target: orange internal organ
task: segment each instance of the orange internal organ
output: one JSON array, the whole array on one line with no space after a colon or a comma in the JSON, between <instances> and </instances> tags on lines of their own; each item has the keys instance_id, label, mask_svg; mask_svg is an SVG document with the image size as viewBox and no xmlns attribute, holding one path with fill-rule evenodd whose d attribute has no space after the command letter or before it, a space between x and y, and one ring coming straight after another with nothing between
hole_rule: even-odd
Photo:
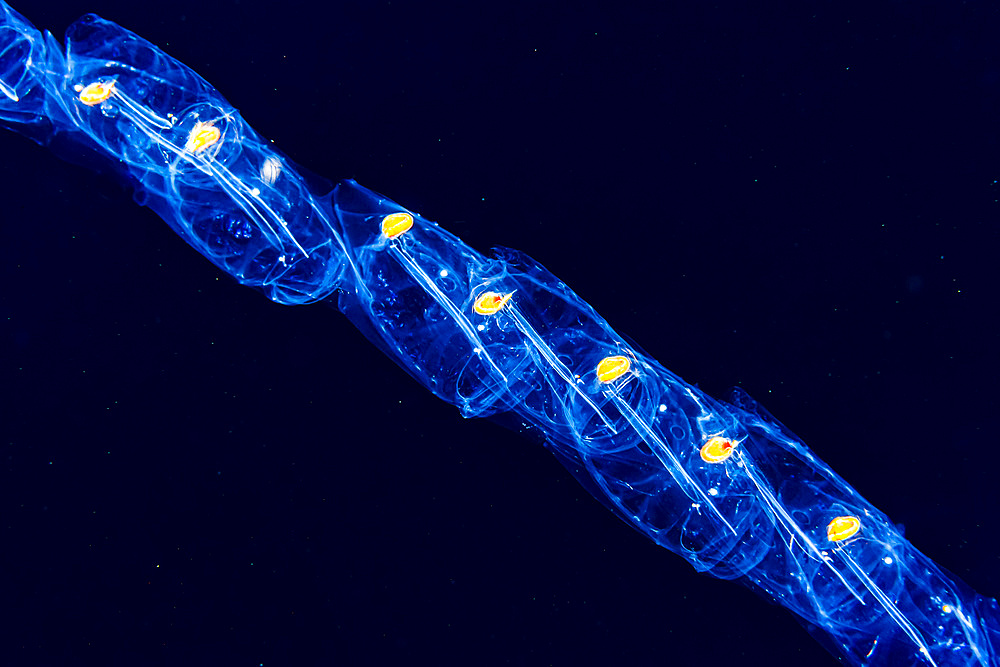
<instances>
[{"instance_id":1,"label":"orange internal organ","mask_svg":"<svg viewBox=\"0 0 1000 667\"><path fill-rule=\"evenodd\" d=\"M409 213L401 212L397 212L384 217L381 224L382 233L390 239L396 238L410 229L411 229L414 223L413 218Z\"/></svg>"},{"instance_id":2,"label":"orange internal organ","mask_svg":"<svg viewBox=\"0 0 1000 667\"><path fill-rule=\"evenodd\" d=\"M493 292L486 292L476 299L473 308L478 314L485 315L492 315L502 309L511 298L514 293L501 294Z\"/></svg>"},{"instance_id":3,"label":"orange internal organ","mask_svg":"<svg viewBox=\"0 0 1000 667\"><path fill-rule=\"evenodd\" d=\"M199 153L218 142L221 137L221 133L219 129L210 123L198 121L190 133L185 148L188 152L195 153Z\"/></svg>"},{"instance_id":4,"label":"orange internal organ","mask_svg":"<svg viewBox=\"0 0 1000 667\"><path fill-rule=\"evenodd\" d=\"M722 463L733 455L736 444L732 441L720 436L716 436L709 439L702 447L700 451L701 458L706 462L711 463Z\"/></svg>"},{"instance_id":5,"label":"orange internal organ","mask_svg":"<svg viewBox=\"0 0 1000 667\"><path fill-rule=\"evenodd\" d=\"M602 383L609 383L619 378L629 372L631 363L627 357L619 355L605 357L598 363L596 371L598 380Z\"/></svg>"},{"instance_id":6,"label":"orange internal organ","mask_svg":"<svg viewBox=\"0 0 1000 667\"><path fill-rule=\"evenodd\" d=\"M84 87L78 85L74 88L79 94L79 100L84 104L88 106L95 106L107 100L114 92L115 83L114 79L109 81L101 81L92 83Z\"/></svg>"},{"instance_id":7,"label":"orange internal organ","mask_svg":"<svg viewBox=\"0 0 1000 667\"><path fill-rule=\"evenodd\" d=\"M853 536L858 533L861 527L861 522L857 517L849 516L841 516L835 518L828 524L827 531L828 540L832 542L837 542L845 540Z\"/></svg>"}]
</instances>

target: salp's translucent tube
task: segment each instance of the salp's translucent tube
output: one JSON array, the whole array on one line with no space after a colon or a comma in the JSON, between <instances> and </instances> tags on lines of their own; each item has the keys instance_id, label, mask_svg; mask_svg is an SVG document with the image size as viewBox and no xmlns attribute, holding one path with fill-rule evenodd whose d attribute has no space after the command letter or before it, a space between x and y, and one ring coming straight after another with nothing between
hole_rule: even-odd
<instances>
[{"instance_id":1,"label":"salp's translucent tube","mask_svg":"<svg viewBox=\"0 0 1000 667\"><path fill-rule=\"evenodd\" d=\"M336 297L340 309L373 341L425 387L469 416L508 415L542 436L548 447L594 495L631 526L713 576L741 581L795 612L830 648L857 665L998 665L1000 612L994 599L978 596L914 548L889 521L750 397L738 392L725 403L689 385L616 333L592 308L537 262L512 250L485 257L442 228L349 180L328 192L257 135L209 83L153 45L111 22L87 15L67 31L66 51L0 2L0 122L43 143L65 135L114 162L136 188L136 200L155 209L180 236L222 270L281 304L302 304Z\"/></svg>"}]
</instances>

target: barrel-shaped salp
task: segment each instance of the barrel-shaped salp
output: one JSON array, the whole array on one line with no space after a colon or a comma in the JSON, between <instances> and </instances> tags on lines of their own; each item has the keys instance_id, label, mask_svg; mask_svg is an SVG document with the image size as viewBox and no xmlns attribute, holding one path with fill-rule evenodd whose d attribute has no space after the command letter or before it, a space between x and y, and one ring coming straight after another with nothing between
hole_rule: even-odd
<instances>
[{"instance_id":1,"label":"barrel-shaped salp","mask_svg":"<svg viewBox=\"0 0 1000 667\"><path fill-rule=\"evenodd\" d=\"M333 222L329 195L312 191L295 165L262 139L245 122L237 111L201 77L150 43L115 24L91 15L75 23L67 32L67 50L71 67L65 88L54 92L58 103L100 150L118 159L120 167L136 188L136 202L153 208L185 240L208 259L242 283L262 290L269 298L289 306L326 299L339 285L346 259Z\"/></svg>"},{"instance_id":2,"label":"barrel-shaped salp","mask_svg":"<svg viewBox=\"0 0 1000 667\"><path fill-rule=\"evenodd\" d=\"M491 344L488 333L472 308L473 293L484 276L504 271L502 266L478 253L439 226L350 180L337 185L333 195L334 208L349 259L339 303L341 309L366 336L434 394L459 408L465 416L481 416L509 408L516 398L510 395L509 383L520 363L517 350Z\"/></svg>"}]
</instances>

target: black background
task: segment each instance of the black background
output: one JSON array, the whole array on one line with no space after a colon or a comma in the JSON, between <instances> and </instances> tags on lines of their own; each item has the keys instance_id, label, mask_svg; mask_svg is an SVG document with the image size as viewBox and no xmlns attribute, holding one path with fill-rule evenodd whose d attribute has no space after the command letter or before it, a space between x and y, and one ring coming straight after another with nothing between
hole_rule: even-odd
<instances>
[{"instance_id":1,"label":"black background","mask_svg":"<svg viewBox=\"0 0 1000 667\"><path fill-rule=\"evenodd\" d=\"M334 180L349 176L444 225L476 248L511 245L537 258L666 366L718 397L736 383L758 399L871 501L904 526L915 545L987 596L1000 594L997 503L997 290L1000 64L1000 14L992 2L879 2L877 8L807 1L788 8L746 3L365 3L53 0L16 5L36 25L59 33L83 12L94 11L139 33L213 82L259 132L299 163ZM3 205L0 226L3 469L0 484L3 665L208 664L660 665L694 658L702 664L833 664L790 614L731 583L706 578L610 516L546 451L487 421L467 421L426 393L327 307L283 308L234 283L189 248L113 179L61 161L9 132L0 136Z\"/></svg>"}]
</instances>

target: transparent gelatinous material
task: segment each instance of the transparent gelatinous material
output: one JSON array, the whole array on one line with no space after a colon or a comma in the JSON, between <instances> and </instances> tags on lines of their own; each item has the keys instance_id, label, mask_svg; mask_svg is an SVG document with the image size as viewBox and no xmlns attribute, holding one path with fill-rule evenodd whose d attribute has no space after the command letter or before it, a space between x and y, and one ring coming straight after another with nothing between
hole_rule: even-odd
<instances>
[{"instance_id":1,"label":"transparent gelatinous material","mask_svg":"<svg viewBox=\"0 0 1000 667\"><path fill-rule=\"evenodd\" d=\"M147 41L98 16L86 16L68 29L65 49L0 2L0 121L42 143L64 135L114 161L135 186L137 201L154 209L179 235L222 270L281 304L302 304L336 297L340 309L376 344L424 386L468 417L501 414L540 436L561 462L620 518L705 573L741 581L798 614L829 648L856 665L999 665L1000 612L994 599L979 596L914 548L886 516L870 504L752 399L739 391L726 402L715 400L682 380L617 334L591 307L537 262L513 250L485 257L442 228L349 180L328 192L257 135L206 81Z\"/></svg>"}]
</instances>

